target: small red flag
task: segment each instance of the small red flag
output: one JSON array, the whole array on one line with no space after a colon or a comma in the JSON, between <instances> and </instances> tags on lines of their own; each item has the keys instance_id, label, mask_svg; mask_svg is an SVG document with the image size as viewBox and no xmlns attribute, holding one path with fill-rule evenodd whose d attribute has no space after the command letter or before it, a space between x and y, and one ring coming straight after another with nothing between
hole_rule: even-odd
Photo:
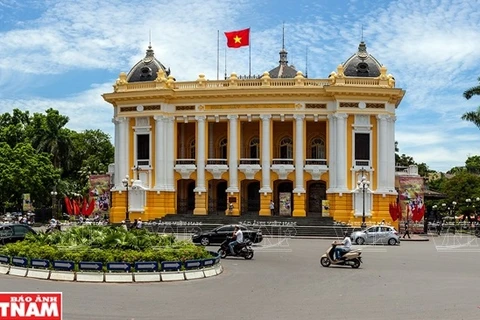
<instances>
[{"instance_id":1,"label":"small red flag","mask_svg":"<svg viewBox=\"0 0 480 320\"><path fill-rule=\"evenodd\" d=\"M225 35L227 39L227 46L230 48L239 48L245 46L249 46L249 35L250 29L248 28L246 29L236 31L226 32L225 31Z\"/></svg>"}]
</instances>

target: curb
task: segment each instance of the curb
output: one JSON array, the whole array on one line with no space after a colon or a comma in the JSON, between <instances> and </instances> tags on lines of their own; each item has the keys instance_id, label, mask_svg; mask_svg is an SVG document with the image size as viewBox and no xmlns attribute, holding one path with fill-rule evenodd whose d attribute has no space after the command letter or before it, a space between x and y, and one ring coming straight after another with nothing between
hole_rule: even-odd
<instances>
[{"instance_id":1,"label":"curb","mask_svg":"<svg viewBox=\"0 0 480 320\"><path fill-rule=\"evenodd\" d=\"M103 283L121 283L144 282L159 282L182 281L207 278L219 275L223 272L223 266L219 263L209 267L198 269L181 271L147 272L122 273L118 272L86 272L62 271L33 268L25 268L3 264L0 264L0 274L10 275L20 277L57 281L78 282Z\"/></svg>"}]
</instances>

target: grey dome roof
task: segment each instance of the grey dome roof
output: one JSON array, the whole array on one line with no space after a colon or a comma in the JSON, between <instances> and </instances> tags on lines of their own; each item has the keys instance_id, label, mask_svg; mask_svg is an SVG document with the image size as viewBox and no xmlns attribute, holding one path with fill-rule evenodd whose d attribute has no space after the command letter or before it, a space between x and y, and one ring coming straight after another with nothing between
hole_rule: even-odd
<instances>
[{"instance_id":1,"label":"grey dome roof","mask_svg":"<svg viewBox=\"0 0 480 320\"><path fill-rule=\"evenodd\" d=\"M150 44L146 52L146 56L135 65L130 71L127 76L127 81L130 82L153 81L157 78L157 72L161 70L165 72L167 77L170 73L170 68L167 69L163 64L154 57L154 52Z\"/></svg>"},{"instance_id":2,"label":"grey dome roof","mask_svg":"<svg viewBox=\"0 0 480 320\"><path fill-rule=\"evenodd\" d=\"M282 48L279 53L280 55L279 66L269 71L269 76L272 78L293 78L296 76L297 72L293 65L288 65L287 55L287 51L283 48Z\"/></svg>"},{"instance_id":3,"label":"grey dome roof","mask_svg":"<svg viewBox=\"0 0 480 320\"><path fill-rule=\"evenodd\" d=\"M365 43L362 40L358 48L358 52L353 55L343 64L344 68L344 76L361 77L376 77L380 76L380 72L381 64L372 56L367 52Z\"/></svg>"}]
</instances>

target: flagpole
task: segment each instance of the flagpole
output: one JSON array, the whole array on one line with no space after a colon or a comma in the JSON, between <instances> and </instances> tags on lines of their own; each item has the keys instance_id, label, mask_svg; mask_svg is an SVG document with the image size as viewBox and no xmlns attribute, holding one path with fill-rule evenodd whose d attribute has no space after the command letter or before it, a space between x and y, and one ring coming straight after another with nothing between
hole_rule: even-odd
<instances>
[{"instance_id":1,"label":"flagpole","mask_svg":"<svg viewBox=\"0 0 480 320\"><path fill-rule=\"evenodd\" d=\"M219 30L217 30L217 80L219 80Z\"/></svg>"},{"instance_id":2,"label":"flagpole","mask_svg":"<svg viewBox=\"0 0 480 320\"><path fill-rule=\"evenodd\" d=\"M249 34L249 79L251 76L251 38Z\"/></svg>"},{"instance_id":3,"label":"flagpole","mask_svg":"<svg viewBox=\"0 0 480 320\"><path fill-rule=\"evenodd\" d=\"M225 58L224 67L225 69L224 74L224 78L226 81L227 77L227 46L225 46L225 50L224 57L225 55L224 60Z\"/></svg>"}]
</instances>

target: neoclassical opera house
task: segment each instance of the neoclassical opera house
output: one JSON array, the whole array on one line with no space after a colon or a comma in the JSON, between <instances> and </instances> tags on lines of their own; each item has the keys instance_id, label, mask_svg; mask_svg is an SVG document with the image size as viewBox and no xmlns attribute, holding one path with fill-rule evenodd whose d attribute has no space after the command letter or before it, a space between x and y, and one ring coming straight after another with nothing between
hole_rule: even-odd
<instances>
[{"instance_id":1,"label":"neoclassical opera house","mask_svg":"<svg viewBox=\"0 0 480 320\"><path fill-rule=\"evenodd\" d=\"M270 202L274 203L274 214L297 217L332 216L336 221L361 222L363 214L368 221L390 220L389 204L396 201L395 178L395 113L406 91L395 87L395 80L377 60L367 52L366 45L362 40L357 51L325 79L310 79L287 63L287 51L282 48L278 67L257 77L246 79L234 73L222 80L208 80L202 73L193 81L176 81L174 74L157 59L150 45L145 57L136 64L128 74L122 72L113 87L113 92L104 94L103 98L114 106L115 142L115 159L113 179L111 221L118 222L126 218L127 204L131 219L152 220L170 214L203 215L271 215ZM358 186L363 176L369 182L368 188Z\"/></svg>"}]
</instances>

